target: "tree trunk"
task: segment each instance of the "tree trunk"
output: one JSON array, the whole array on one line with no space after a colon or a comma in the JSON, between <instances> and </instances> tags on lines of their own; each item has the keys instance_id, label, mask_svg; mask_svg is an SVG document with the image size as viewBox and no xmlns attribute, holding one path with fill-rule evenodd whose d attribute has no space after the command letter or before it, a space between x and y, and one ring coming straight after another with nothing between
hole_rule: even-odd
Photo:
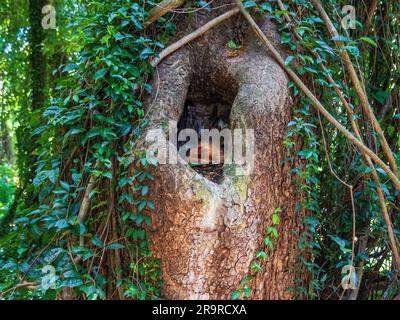
<instances>
[{"instance_id":1,"label":"tree trunk","mask_svg":"<svg viewBox=\"0 0 400 320\"><path fill-rule=\"evenodd\" d=\"M254 130L255 145L253 169L251 175L241 174L244 164L223 164L221 180L217 182L205 174L184 163L159 165L151 170L155 177L150 198L157 207L151 213L153 225L149 232L153 252L161 261L166 299L229 299L244 277L249 274L250 266L258 251L264 249L263 242L267 227L272 225L272 216L276 208L282 208L278 230L279 236L274 245L273 251L267 259L251 285L252 299L290 299L294 295L286 289L294 285L299 265L297 245L303 212L295 210L298 199L283 145L288 123L291 117L292 100L288 87L288 79L285 73L260 44L244 20L237 15L190 44L177 51L158 66L153 80L153 92L145 105L150 122L146 130L161 129L161 135L157 139L167 138L168 130L165 125L172 120L179 123L188 104L195 106L196 112L206 118L212 111L212 105L219 105L228 116L228 129ZM206 13L197 14L189 21L181 21L178 25L179 32L175 40L192 31L224 12L223 8ZM257 22L280 50L279 34L269 17ZM231 49L226 45L232 40L238 45L238 49ZM174 141L168 141L169 147L176 148Z\"/></svg>"},{"instance_id":2,"label":"tree trunk","mask_svg":"<svg viewBox=\"0 0 400 320\"><path fill-rule=\"evenodd\" d=\"M0 155L0 159L5 158L10 165L12 165L14 161L14 154L10 133L10 131L7 125L7 123L5 119L0 119L0 148L1 146Z\"/></svg>"},{"instance_id":3,"label":"tree trunk","mask_svg":"<svg viewBox=\"0 0 400 320\"><path fill-rule=\"evenodd\" d=\"M31 51L30 55L31 71L32 97L32 111L44 108L46 97L46 62L43 50L43 42L45 38L44 30L42 24L42 8L47 4L47 0L29 0L29 18L31 30L30 35L30 39Z\"/></svg>"}]
</instances>

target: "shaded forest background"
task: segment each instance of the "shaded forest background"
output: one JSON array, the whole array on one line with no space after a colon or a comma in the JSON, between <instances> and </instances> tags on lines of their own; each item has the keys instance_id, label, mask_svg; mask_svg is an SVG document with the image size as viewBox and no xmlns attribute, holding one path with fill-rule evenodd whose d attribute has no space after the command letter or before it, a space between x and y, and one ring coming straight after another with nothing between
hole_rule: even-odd
<instances>
[{"instance_id":1,"label":"shaded forest background","mask_svg":"<svg viewBox=\"0 0 400 320\"><path fill-rule=\"evenodd\" d=\"M150 63L175 35L177 19L191 19L198 10L213 10L213 2L191 1L165 15L148 27L145 22L156 4L151 1L0 0L0 297L7 299L103 299L107 298L154 299L162 297L162 276L158 261L151 256L146 230L151 224L148 212L157 205L148 200L151 163L141 154L132 152L147 121L142 106L143 99L152 89L149 82L155 70ZM400 297L399 267L393 253L399 249L400 221L400 194L387 174L380 166L373 167L341 133L313 109L310 101L292 81L290 87L297 101L284 143L289 153L288 162L299 156L303 161L293 170L303 199L297 205L308 212L298 246L299 257L308 273L306 284L300 274L297 286L289 288L298 299L394 299ZM396 162L400 165L400 60L400 5L398 1L360 0L320 1L341 35L332 36L312 0L244 2L244 6L253 16L270 14L279 27L282 43L290 54L284 63L291 66L334 117L353 134L359 129L361 138L367 146L383 159L386 154L379 136L362 106L362 100L346 70L342 52L347 51ZM265 237L265 244L249 268L249 276L254 275L260 267L259 259L267 259L279 234L279 218ZM43 29L43 7L50 4L56 9L56 29ZM355 28L343 29L342 21L346 14L341 11L345 5L355 6ZM355 285L355 290L342 290L343 267L350 265L356 267L350 275ZM245 284L232 293L232 298L252 299ZM241 48L233 39L226 44L233 54ZM54 271L55 279L48 288L42 280Z\"/></svg>"}]
</instances>

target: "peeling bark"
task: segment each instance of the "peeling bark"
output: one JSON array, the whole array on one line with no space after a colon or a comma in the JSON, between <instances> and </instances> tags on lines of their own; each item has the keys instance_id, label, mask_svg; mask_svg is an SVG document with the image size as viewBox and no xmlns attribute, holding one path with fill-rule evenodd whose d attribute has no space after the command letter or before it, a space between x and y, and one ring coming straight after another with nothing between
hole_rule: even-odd
<instances>
[{"instance_id":1,"label":"peeling bark","mask_svg":"<svg viewBox=\"0 0 400 320\"><path fill-rule=\"evenodd\" d=\"M241 166L224 164L223 169L224 176L221 183L212 182L184 163L161 165L151 170L155 177L150 198L156 207L150 214L154 223L149 233L154 255L161 259L165 297L171 299L228 299L249 271L250 264L258 250L262 249L266 228L271 225L271 218L275 208L282 208L279 237L276 241L273 252L252 284L252 299L290 299L294 295L286 289L294 285L298 263L297 257L298 253L297 245L303 213L295 210L298 199L288 164L284 161L286 156L283 141L291 115L292 100L288 87L288 78L279 65L268 55L249 29L242 17L234 17L177 51L158 65L153 84L153 93L145 104L150 123L145 131L161 127L166 138L168 134L165 124L170 120L179 121L187 101L209 105L217 103L230 106L229 128L254 129L255 142L254 172L249 176L232 174ZM221 9L196 14L190 22L183 20L178 24L178 39L221 14ZM258 22L264 32L280 47L279 36L274 25L267 16ZM242 47L238 50L231 50L226 45L231 39Z\"/></svg>"}]
</instances>

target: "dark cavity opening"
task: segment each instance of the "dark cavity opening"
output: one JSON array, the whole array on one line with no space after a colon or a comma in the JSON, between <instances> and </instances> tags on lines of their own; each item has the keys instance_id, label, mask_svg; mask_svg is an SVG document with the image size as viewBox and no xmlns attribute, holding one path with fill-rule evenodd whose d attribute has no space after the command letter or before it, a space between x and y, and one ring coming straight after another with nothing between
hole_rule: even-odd
<instances>
[{"instance_id":1,"label":"dark cavity opening","mask_svg":"<svg viewBox=\"0 0 400 320\"><path fill-rule=\"evenodd\" d=\"M219 142L219 150L215 151L212 146L211 141L208 143L200 140L201 134L201 129L215 129L222 130L229 127L229 121L232 103L233 102L215 93L212 98L204 94L204 90L199 97L199 91L196 91L196 96L190 93L190 91L194 92L194 90L190 90L182 113L178 122L178 133L184 129L191 129L195 130L199 138L199 147L198 151L200 156L202 150L206 149L210 157L208 164L201 164L200 160L190 159L189 166L194 170L209 180L219 184L223 182L224 176L223 170L224 144L223 137ZM221 163L217 164L212 164L212 152L220 152ZM190 140L188 139L178 143L178 147L180 147ZM189 150L186 155L189 156Z\"/></svg>"}]
</instances>

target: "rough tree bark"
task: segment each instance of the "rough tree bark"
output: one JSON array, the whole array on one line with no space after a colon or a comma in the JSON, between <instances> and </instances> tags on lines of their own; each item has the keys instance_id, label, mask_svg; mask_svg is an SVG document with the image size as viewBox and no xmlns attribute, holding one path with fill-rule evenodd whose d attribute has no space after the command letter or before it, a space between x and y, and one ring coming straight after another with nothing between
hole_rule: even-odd
<instances>
[{"instance_id":1,"label":"rough tree bark","mask_svg":"<svg viewBox=\"0 0 400 320\"><path fill-rule=\"evenodd\" d=\"M235 175L233 169L241 166L223 165L223 182L216 184L184 164L160 165L153 169L154 180L150 198L157 206L151 213L153 224L149 234L155 256L161 259L165 297L171 299L228 299L249 271L250 264L259 249L263 249L263 240L266 228L271 225L271 218L275 208L282 208L279 236L274 245L274 250L251 285L253 299L289 299L294 296L287 288L294 285L299 267L297 246L303 212L295 210L298 197L288 163L284 161L286 156L283 141L291 115L292 99L287 87L288 79L281 67L268 54L239 14L220 25L192 43L182 48L158 65L153 82L153 92L145 104L147 115L151 121L145 131L162 127L164 136L169 135L165 125L170 120L178 121L187 101L198 105L222 104L230 110L229 129L254 129L255 143L254 169L252 175ZM178 39L224 12L225 8L210 11L199 11L189 21L183 18L178 24ZM258 21L264 32L280 47L279 36L273 23L267 16ZM231 39L242 47L238 50L231 50L226 45ZM216 1L215 8L224 1Z\"/></svg>"}]
</instances>

